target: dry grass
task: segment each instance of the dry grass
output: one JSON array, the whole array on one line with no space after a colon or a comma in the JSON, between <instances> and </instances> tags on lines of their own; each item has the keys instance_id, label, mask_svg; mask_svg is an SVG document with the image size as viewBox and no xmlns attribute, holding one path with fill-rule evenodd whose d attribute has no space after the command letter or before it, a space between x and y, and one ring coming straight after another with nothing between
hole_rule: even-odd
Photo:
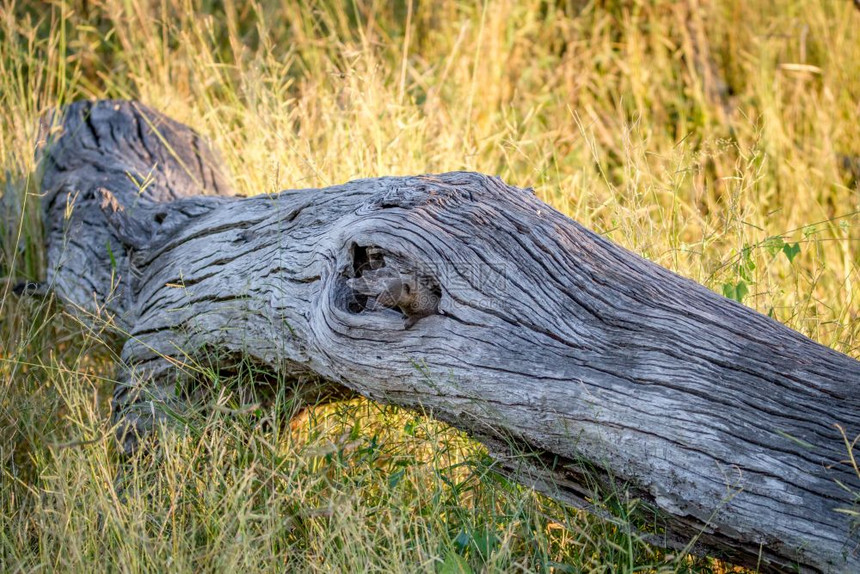
<instances>
[{"instance_id":1,"label":"dry grass","mask_svg":"<svg viewBox=\"0 0 860 574\"><path fill-rule=\"evenodd\" d=\"M358 402L322 410L300 433L272 432L256 418L220 412L190 414L187 433L170 435L131 472L126 503L120 505L109 487L117 467L105 423L112 371L111 349L49 303L18 299L8 293L14 281L44 274L33 147L37 117L50 107L81 98L137 98L210 136L221 150L238 189L248 194L333 184L354 178L467 169L496 174L515 185L535 187L539 197L624 246L759 310L840 351L860 357L860 276L860 136L860 14L850 2L745 1L440 1L321 0L303 5L279 1L99 0L42 3L4 0L0 9L0 191L2 195L0 283L0 569L8 571L60 570L185 571L283 570L366 571L553 570L560 572L658 570L722 571L720 564L672 556L644 545L620 523L612 526L557 506L488 472L482 448L447 428L414 414ZM620 494L603 502L622 518L633 503ZM276 419L291 407L286 397L265 415Z\"/></svg>"}]
</instances>

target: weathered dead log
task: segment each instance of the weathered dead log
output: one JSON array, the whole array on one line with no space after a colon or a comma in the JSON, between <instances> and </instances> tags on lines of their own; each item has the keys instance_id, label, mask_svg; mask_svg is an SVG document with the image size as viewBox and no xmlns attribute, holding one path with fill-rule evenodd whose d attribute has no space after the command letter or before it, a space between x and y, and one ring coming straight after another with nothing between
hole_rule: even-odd
<instances>
[{"instance_id":1,"label":"weathered dead log","mask_svg":"<svg viewBox=\"0 0 860 574\"><path fill-rule=\"evenodd\" d=\"M231 198L211 155L193 132L139 105L119 101L70 105L46 147L44 180L50 281L61 298L76 308L111 313L128 332L113 409L128 450L137 433L148 433L155 415L193 381L194 362L243 357L280 376L323 389L349 389L381 401L422 408L483 440L504 470L558 499L587 508L599 489L622 485L652 511L653 541L672 546L695 540L698 548L741 564L761 564L763 569L844 572L860 570L857 529L846 512L860 488L837 424L851 436L860 433L860 363L612 244L539 201L530 191L511 187L496 178L466 173L361 180L325 189L292 190L244 199ZM518 448L538 452L540 457L510 457Z\"/></svg>"}]
</instances>

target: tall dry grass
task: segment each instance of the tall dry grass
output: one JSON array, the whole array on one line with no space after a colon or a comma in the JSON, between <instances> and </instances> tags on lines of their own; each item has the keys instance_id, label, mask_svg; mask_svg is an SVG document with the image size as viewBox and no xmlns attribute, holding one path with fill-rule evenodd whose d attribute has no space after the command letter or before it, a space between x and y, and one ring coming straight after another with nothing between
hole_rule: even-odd
<instances>
[{"instance_id":1,"label":"tall dry grass","mask_svg":"<svg viewBox=\"0 0 860 574\"><path fill-rule=\"evenodd\" d=\"M99 333L85 332L53 302L15 298L9 291L16 280L43 276L37 169L33 157L37 118L49 108L81 98L136 98L210 136L224 157L237 189L248 194L333 184L354 178L467 169L500 175L513 185L534 186L541 199L635 252L747 304L842 352L859 356L860 154L860 14L849 1L601 1L319 1L93 0L34 2L4 0L0 8L0 172L2 255L0 262L0 569L10 571L63 570L174 571L294 570L417 571L722 571L720 564L660 552L640 542L624 519L634 504L622 491L600 502L620 519L611 525L560 507L491 474L480 446L421 416L359 401L317 411L300 433L277 430L230 408L230 388L243 380L223 381L217 409L188 415L188 433L168 436L132 471L124 504L109 488L117 468L106 423L114 351ZM261 417L277 418L292 407L286 396Z\"/></svg>"}]
</instances>

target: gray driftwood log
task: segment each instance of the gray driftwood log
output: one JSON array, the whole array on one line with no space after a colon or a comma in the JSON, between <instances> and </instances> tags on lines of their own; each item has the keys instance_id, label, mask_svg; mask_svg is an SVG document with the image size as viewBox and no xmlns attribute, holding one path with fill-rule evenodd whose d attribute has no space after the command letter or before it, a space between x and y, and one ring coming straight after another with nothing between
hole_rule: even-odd
<instances>
[{"instance_id":1,"label":"gray driftwood log","mask_svg":"<svg viewBox=\"0 0 860 574\"><path fill-rule=\"evenodd\" d=\"M194 361L218 358L225 367L241 357L316 394L356 392L376 400L425 409L483 441L497 460L499 469L561 501L587 508L599 489L624 488L649 508L653 543L682 547L694 539L696 549L766 570L860 572L859 538L849 513L860 485L838 425L851 437L860 433L860 362L818 344L772 320L616 246L539 201L533 193L475 173L365 179L325 189L292 190L247 198L234 198L212 150L190 129L136 103L104 101L75 103L56 116L42 151L50 288L81 317L109 317L126 339L113 409L125 450L133 450L138 433L147 434L160 409L175 403L194 380ZM525 449L534 457L510 456Z\"/></svg>"}]
</instances>

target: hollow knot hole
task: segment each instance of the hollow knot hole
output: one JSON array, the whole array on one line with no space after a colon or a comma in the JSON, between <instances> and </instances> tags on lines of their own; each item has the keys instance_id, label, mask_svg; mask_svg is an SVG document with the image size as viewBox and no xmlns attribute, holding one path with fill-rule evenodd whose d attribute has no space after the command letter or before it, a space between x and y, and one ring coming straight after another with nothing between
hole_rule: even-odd
<instances>
[{"instance_id":1,"label":"hollow knot hole","mask_svg":"<svg viewBox=\"0 0 860 574\"><path fill-rule=\"evenodd\" d=\"M396 311L406 319L407 328L421 318L438 312L441 290L433 275L426 270L420 270L416 264L376 246L361 246L354 243L351 248L352 260L351 276L346 283L352 291L348 307L353 313Z\"/></svg>"}]
</instances>

